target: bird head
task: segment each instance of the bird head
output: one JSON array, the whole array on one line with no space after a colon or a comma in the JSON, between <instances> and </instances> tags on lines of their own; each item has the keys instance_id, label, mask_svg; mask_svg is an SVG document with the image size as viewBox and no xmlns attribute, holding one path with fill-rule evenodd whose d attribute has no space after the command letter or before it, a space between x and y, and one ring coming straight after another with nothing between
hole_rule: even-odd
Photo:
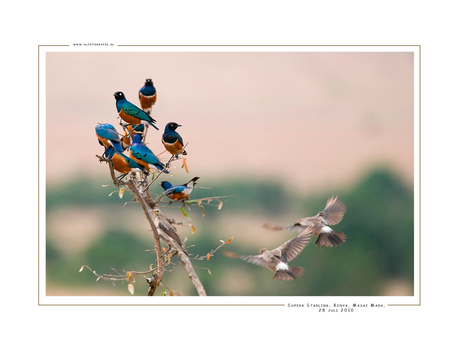
<instances>
[{"instance_id":1,"label":"bird head","mask_svg":"<svg viewBox=\"0 0 460 345\"><path fill-rule=\"evenodd\" d=\"M172 184L170 182L166 181L162 181L161 183L160 181L160 186L161 184L162 188L166 190L172 186Z\"/></svg>"},{"instance_id":2,"label":"bird head","mask_svg":"<svg viewBox=\"0 0 460 345\"><path fill-rule=\"evenodd\" d=\"M146 79L145 84L145 86L153 86L153 84L152 79L148 78L150 79Z\"/></svg>"},{"instance_id":3,"label":"bird head","mask_svg":"<svg viewBox=\"0 0 460 345\"><path fill-rule=\"evenodd\" d=\"M142 143L142 139L141 135L137 134L136 133L133 137L132 143L134 144L138 144Z\"/></svg>"},{"instance_id":4,"label":"bird head","mask_svg":"<svg viewBox=\"0 0 460 345\"><path fill-rule=\"evenodd\" d=\"M170 122L166 125L166 129L173 131L177 129L177 128L181 126L181 125L178 124L174 122Z\"/></svg>"},{"instance_id":5,"label":"bird head","mask_svg":"<svg viewBox=\"0 0 460 345\"><path fill-rule=\"evenodd\" d=\"M120 100L125 99L125 94L124 96L123 92L119 91L117 92L116 92L113 94L115 98L117 101Z\"/></svg>"}]
</instances>

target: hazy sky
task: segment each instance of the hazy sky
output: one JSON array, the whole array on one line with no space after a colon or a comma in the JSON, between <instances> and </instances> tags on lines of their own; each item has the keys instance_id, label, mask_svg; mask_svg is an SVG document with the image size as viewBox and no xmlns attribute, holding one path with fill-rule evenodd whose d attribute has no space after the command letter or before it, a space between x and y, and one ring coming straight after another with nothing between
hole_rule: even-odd
<instances>
[{"instance_id":1,"label":"hazy sky","mask_svg":"<svg viewBox=\"0 0 460 345\"><path fill-rule=\"evenodd\" d=\"M137 92L147 78L152 78L158 94L152 115L161 131L149 130L147 144L156 154L165 151L160 137L167 122L173 121L183 125L178 129L187 145L189 175L176 164L174 182L182 183L194 176L201 176L203 181L226 177L251 176L278 177L302 189L320 188L350 182L375 164L386 164L403 176L408 183L413 183L414 139L414 66L413 53L387 52L365 53L263 52L157 53L104 52L98 53L74 52L48 52L46 59L46 112L47 178L50 183L81 173L106 174L109 170L94 157L103 151L96 138L94 129L97 123L110 123L119 128L113 92L123 91L129 101L139 106ZM160 157L165 161L170 158L165 154Z\"/></svg>"}]
</instances>

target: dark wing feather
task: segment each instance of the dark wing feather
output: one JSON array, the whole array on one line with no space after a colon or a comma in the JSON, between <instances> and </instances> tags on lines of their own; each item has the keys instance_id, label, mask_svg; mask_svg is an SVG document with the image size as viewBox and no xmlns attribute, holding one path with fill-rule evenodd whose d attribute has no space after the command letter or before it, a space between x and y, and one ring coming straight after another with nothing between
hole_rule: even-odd
<instances>
[{"instance_id":1,"label":"dark wing feather","mask_svg":"<svg viewBox=\"0 0 460 345\"><path fill-rule=\"evenodd\" d=\"M346 207L344 203L337 197L332 197L328 199L325 209L318 214L318 215L322 216L325 221L330 225L336 225L342 220L344 215L346 211Z\"/></svg>"},{"instance_id":2,"label":"dark wing feather","mask_svg":"<svg viewBox=\"0 0 460 345\"><path fill-rule=\"evenodd\" d=\"M286 231L301 232L307 228L307 225L302 225L297 223L295 224L287 227L277 226L278 225L273 226L268 224L263 224L263 227L268 230L275 231Z\"/></svg>"},{"instance_id":3,"label":"dark wing feather","mask_svg":"<svg viewBox=\"0 0 460 345\"><path fill-rule=\"evenodd\" d=\"M280 250L283 261L288 262L295 258L305 247L305 246L309 244L313 235L313 231L314 227L312 225L307 228L298 236L286 242L274 250Z\"/></svg>"},{"instance_id":4,"label":"dark wing feather","mask_svg":"<svg viewBox=\"0 0 460 345\"><path fill-rule=\"evenodd\" d=\"M165 219L162 218L164 217L160 217L159 220L160 220L158 225L162 231L170 237L179 244L181 244L180 236L178 234L173 226Z\"/></svg>"},{"instance_id":5,"label":"dark wing feather","mask_svg":"<svg viewBox=\"0 0 460 345\"><path fill-rule=\"evenodd\" d=\"M247 256L241 255L240 258L241 259L248 262L259 266L263 266L267 267L269 263L265 260L263 258L261 255L255 255Z\"/></svg>"}]
</instances>

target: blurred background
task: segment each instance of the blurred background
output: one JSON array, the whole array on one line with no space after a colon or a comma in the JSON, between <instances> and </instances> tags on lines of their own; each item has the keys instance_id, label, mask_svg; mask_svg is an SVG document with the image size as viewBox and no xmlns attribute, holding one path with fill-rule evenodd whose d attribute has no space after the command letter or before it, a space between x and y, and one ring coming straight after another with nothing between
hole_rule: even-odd
<instances>
[{"instance_id":1,"label":"blurred background","mask_svg":"<svg viewBox=\"0 0 460 345\"><path fill-rule=\"evenodd\" d=\"M84 263L100 274L126 270L146 271L155 259L154 242L142 209L127 192L121 200L111 181L108 168L94 156L103 152L93 131L97 123L112 123L121 133L113 92L123 91L129 101L139 106L137 93L147 77L152 79L157 90L157 101L152 113L161 131L149 130L146 142L155 154L164 151L160 136L167 122L174 121L182 125L178 130L187 144L189 174L176 161L167 180L174 184L185 183L195 176L200 176L197 187L191 197L231 195L220 210L211 205L205 205L205 217L197 206L188 211L196 230L193 235L189 226L177 227L181 238L186 238L189 254L204 255L233 236L233 240L222 249L246 255L257 254L262 247L272 249L298 234L266 231L261 224L291 225L299 218L314 215L323 209L329 196L338 194L348 207L343 221L332 229L348 234L346 243L338 247L320 249L312 243L289 264L306 268L304 277L290 282L275 281L268 269L225 257L219 251L208 260L192 262L209 296L285 296L412 296L414 287L414 57L412 53L367 52L357 53L281 53L218 52L210 53L47 52L46 61L46 106L47 228L46 261L47 295L129 295L127 284L98 281L89 270L78 271ZM196 295L196 291L182 266L164 275L163 285L184 295ZM163 212L179 221L187 220L176 205L165 207ZM147 283L138 275L134 295L146 295ZM151 186L152 195L163 191L158 183ZM160 158L166 162L169 155L161 154Z\"/></svg>"}]
</instances>

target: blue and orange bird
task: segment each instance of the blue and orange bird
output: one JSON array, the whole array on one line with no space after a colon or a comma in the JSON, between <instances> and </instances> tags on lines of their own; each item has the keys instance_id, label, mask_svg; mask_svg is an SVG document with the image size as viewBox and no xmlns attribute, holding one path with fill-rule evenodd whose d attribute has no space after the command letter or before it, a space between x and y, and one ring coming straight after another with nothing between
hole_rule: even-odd
<instances>
[{"instance_id":1,"label":"blue and orange bird","mask_svg":"<svg viewBox=\"0 0 460 345\"><path fill-rule=\"evenodd\" d=\"M122 140L121 144L123 148L125 150L131 146L132 137L136 134L137 134L141 135L141 139L142 139L144 135L145 127L143 124L141 124L134 126L130 124L128 124L123 126L124 130L124 136L122 136Z\"/></svg>"},{"instance_id":2,"label":"blue and orange bird","mask_svg":"<svg viewBox=\"0 0 460 345\"><path fill-rule=\"evenodd\" d=\"M116 107L120 117L126 122L133 125L143 124L152 126L158 130L158 129L155 125L156 120L154 119L148 114L130 102L126 100L125 95L120 91L113 93L116 100Z\"/></svg>"},{"instance_id":3,"label":"blue and orange bird","mask_svg":"<svg viewBox=\"0 0 460 345\"><path fill-rule=\"evenodd\" d=\"M132 144L129 149L130 151L130 157L145 168L148 172L150 169L154 167L159 170L167 174L170 172L165 169L165 166L153 153L147 146L142 143L141 136L137 134L133 136Z\"/></svg>"},{"instance_id":4,"label":"blue and orange bird","mask_svg":"<svg viewBox=\"0 0 460 345\"><path fill-rule=\"evenodd\" d=\"M146 79L144 86L139 90L139 99L141 107L146 113L150 115L151 113L152 107L155 103L157 98L157 93L155 88L151 79Z\"/></svg>"},{"instance_id":5,"label":"blue and orange bird","mask_svg":"<svg viewBox=\"0 0 460 345\"><path fill-rule=\"evenodd\" d=\"M166 181L161 182L160 184L165 191L167 193L165 193L167 197L173 200L184 200L184 199L188 200L191 193L199 177L195 177L188 182L182 185L172 185L170 182Z\"/></svg>"},{"instance_id":6,"label":"blue and orange bird","mask_svg":"<svg viewBox=\"0 0 460 345\"><path fill-rule=\"evenodd\" d=\"M107 149L113 146L118 152L123 152L124 150L121 144L121 141L117 132L113 125L106 123L102 123L104 124L99 124L95 127L96 135L98 139L99 143ZM107 155L105 151L104 155Z\"/></svg>"},{"instance_id":7,"label":"blue and orange bird","mask_svg":"<svg viewBox=\"0 0 460 345\"><path fill-rule=\"evenodd\" d=\"M177 157L179 153L180 154L187 155L186 151L182 149L184 146L182 138L179 133L176 132L176 128L182 126L174 122L169 122L166 126L162 138L163 145L165 146L166 150Z\"/></svg>"},{"instance_id":8,"label":"blue and orange bird","mask_svg":"<svg viewBox=\"0 0 460 345\"><path fill-rule=\"evenodd\" d=\"M114 169L123 174L118 177L120 180L127 175L130 171L137 171L141 172L146 175L148 175L148 171L145 170L144 167L134 160L128 157L122 153L117 151L113 147L109 147L106 151L107 158L111 159L113 163Z\"/></svg>"}]
</instances>

